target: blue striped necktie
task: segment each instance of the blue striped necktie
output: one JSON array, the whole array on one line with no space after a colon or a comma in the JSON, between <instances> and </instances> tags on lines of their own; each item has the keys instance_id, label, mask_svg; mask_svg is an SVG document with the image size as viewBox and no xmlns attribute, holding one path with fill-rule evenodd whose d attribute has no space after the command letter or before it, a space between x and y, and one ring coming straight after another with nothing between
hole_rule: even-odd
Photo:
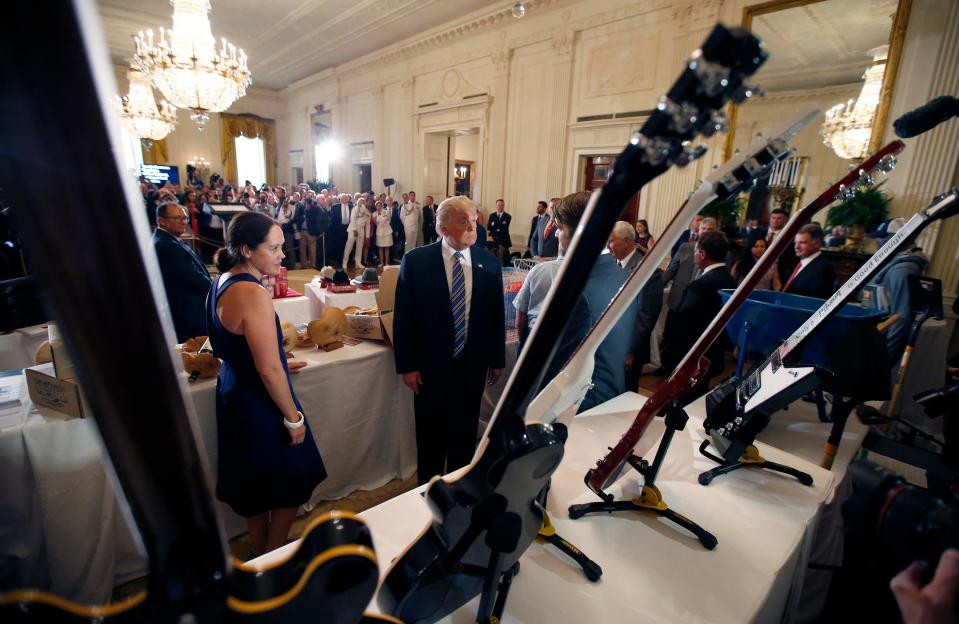
<instances>
[{"instance_id":1,"label":"blue striped necktie","mask_svg":"<svg viewBox=\"0 0 959 624\"><path fill-rule=\"evenodd\" d=\"M452 273L451 304L454 326L453 358L457 359L463 355L467 336L466 325L466 300L465 277L461 262L462 254L457 250L453 255L454 261Z\"/></svg>"}]
</instances>

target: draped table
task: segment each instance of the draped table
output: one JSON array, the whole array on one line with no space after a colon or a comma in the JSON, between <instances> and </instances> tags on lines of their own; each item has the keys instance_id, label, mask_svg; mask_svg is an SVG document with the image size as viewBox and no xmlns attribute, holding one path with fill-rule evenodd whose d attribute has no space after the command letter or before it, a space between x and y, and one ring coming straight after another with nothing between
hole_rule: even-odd
<instances>
[{"instance_id":1,"label":"draped table","mask_svg":"<svg viewBox=\"0 0 959 624\"><path fill-rule=\"evenodd\" d=\"M51 410L37 408L25 396L21 419L0 432L0 563L0 588L26 586L50 590L59 595L89 603L109 602L114 585L146 573L146 561L139 552L123 511L127 507L122 494L114 491L104 460L106 456L93 418L71 419ZM394 372L392 350L378 343L364 342L330 352L296 349L294 358L310 363L292 379L330 476L315 489L309 504L345 496L356 489L375 489L396 478L405 479L415 472L416 456L411 395ZM184 373L184 389L193 407L201 447L215 483L216 459L215 379L203 380L187 386ZM217 503L229 537L246 531L245 522L225 505Z\"/></svg>"},{"instance_id":2,"label":"draped table","mask_svg":"<svg viewBox=\"0 0 959 624\"><path fill-rule=\"evenodd\" d=\"M522 557L520 574L514 579L503 621L526 623L588 621L673 622L769 622L787 619L797 599L813 535L823 506L833 496L838 481L834 475L796 455L761 442L757 446L764 457L800 468L815 477L811 488L772 472L748 469L718 478L708 487L698 485L697 475L715 465L696 451L702 438L703 399L686 408L691 418L686 428L675 435L657 482L668 505L710 530L720 541L715 551L704 550L692 535L649 514L630 512L588 516L575 521L568 518L568 505L599 500L583 486L583 474L629 426L645 399L633 393L626 393L578 416L571 422L564 460L553 476L547 507L557 531L602 566L604 573L599 583L590 583L575 564L552 547L534 543ZM360 514L371 527L382 576L395 558L418 536L432 518L418 488ZM638 496L641 483L635 472L628 470L610 491L619 499ZM636 450L650 459L663 431L662 419L655 419ZM250 562L264 566L288 556L297 546L291 544ZM478 598L441 622L472 622ZM840 452L836 465L851 460L855 438ZM791 447L793 437L786 435L777 439ZM788 422L796 410L776 415ZM861 443L861 432L850 432Z\"/></svg>"},{"instance_id":3,"label":"draped table","mask_svg":"<svg viewBox=\"0 0 959 624\"><path fill-rule=\"evenodd\" d=\"M311 318L318 319L323 307L329 305L343 309L347 307L354 306L364 309L372 308L377 306L375 295L379 289L362 290L358 288L355 292L337 293L331 292L321 286L317 280L305 284L305 295L309 301Z\"/></svg>"}]
</instances>

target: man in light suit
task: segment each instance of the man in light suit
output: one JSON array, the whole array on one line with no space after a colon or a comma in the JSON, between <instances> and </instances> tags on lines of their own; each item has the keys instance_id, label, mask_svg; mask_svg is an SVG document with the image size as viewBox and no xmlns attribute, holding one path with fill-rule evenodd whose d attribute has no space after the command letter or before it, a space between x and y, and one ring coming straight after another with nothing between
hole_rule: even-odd
<instances>
[{"instance_id":1,"label":"man in light suit","mask_svg":"<svg viewBox=\"0 0 959 624\"><path fill-rule=\"evenodd\" d=\"M573 308L543 381L544 386L555 377L589 331L597 322L627 278L626 272L618 266L612 254L602 253L590 269L589 277L577 302ZM626 390L624 363L628 354L636 317L635 302L632 302L622 316L610 330L595 352L591 388L577 410L581 412L622 394ZM556 203L554 215L559 229L560 245L566 249L584 213L590 194L587 190L565 196Z\"/></svg>"},{"instance_id":2,"label":"man in light suit","mask_svg":"<svg viewBox=\"0 0 959 624\"><path fill-rule=\"evenodd\" d=\"M691 282L685 292L680 306L668 316L664 334L663 366L668 371L675 369L721 309L722 299L718 291L722 289L734 289L737 285L726 267L725 260L728 249L728 241L721 232L710 231L700 235L695 247L694 257L696 265L703 273ZM708 372L701 383L690 394L697 397L708 388L708 380L722 372L725 367L725 352L732 344L724 331L705 353L710 362Z\"/></svg>"},{"instance_id":3,"label":"man in light suit","mask_svg":"<svg viewBox=\"0 0 959 624\"><path fill-rule=\"evenodd\" d=\"M801 228L794 238L794 247L796 255L799 260L783 287L783 292L825 299L829 298L834 293L835 272L831 262L822 255L821 248L823 244L824 234L822 228L814 224L807 224Z\"/></svg>"},{"instance_id":4,"label":"man in light suit","mask_svg":"<svg viewBox=\"0 0 959 624\"><path fill-rule=\"evenodd\" d=\"M643 367L650 359L650 339L663 304L663 289L662 272L657 268L637 295L636 320L629 351L625 359L625 390L637 392ZM608 248L620 267L624 269L628 277L640 263L642 255L635 250L635 230L631 224L620 220L615 224L608 244Z\"/></svg>"},{"instance_id":5,"label":"man in light suit","mask_svg":"<svg viewBox=\"0 0 959 624\"><path fill-rule=\"evenodd\" d=\"M414 392L418 479L421 485L435 475L445 474L469 463L475 450L480 404L485 383L496 384L505 365L505 325L501 267L494 256L476 246L476 208L468 198L460 196L447 199L440 204L436 213L439 242L413 249L403 256L394 305L394 352L396 371L403 376L404 384Z\"/></svg>"},{"instance_id":6,"label":"man in light suit","mask_svg":"<svg viewBox=\"0 0 959 624\"><path fill-rule=\"evenodd\" d=\"M347 238L347 230L350 219L352 207L349 194L341 194L338 199L338 203L332 204L330 215L331 219L328 234L329 239L328 246L328 253L331 264L338 267L344 262L343 253Z\"/></svg>"},{"instance_id":7,"label":"man in light suit","mask_svg":"<svg viewBox=\"0 0 959 624\"><path fill-rule=\"evenodd\" d=\"M210 290L211 276L199 256L179 238L187 229L188 217L184 207L174 202L166 202L157 205L156 216L158 226L153 235L153 244L160 268L178 342L183 342L190 338L208 335L205 311L206 298Z\"/></svg>"}]
</instances>

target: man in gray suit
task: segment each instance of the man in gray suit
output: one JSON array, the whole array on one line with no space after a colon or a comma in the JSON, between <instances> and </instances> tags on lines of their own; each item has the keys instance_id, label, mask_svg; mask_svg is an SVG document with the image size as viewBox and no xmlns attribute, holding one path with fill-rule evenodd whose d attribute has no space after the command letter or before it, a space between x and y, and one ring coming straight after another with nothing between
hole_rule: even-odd
<instances>
[{"instance_id":1,"label":"man in gray suit","mask_svg":"<svg viewBox=\"0 0 959 624\"><path fill-rule=\"evenodd\" d=\"M650 344L652 333L661 310L663 299L663 291L662 272L657 268L643 287L637 297L637 315L629 351L624 363L626 386L627 391L638 391L639 381L643 366L650 360ZM607 247L620 266L629 276L640 262L643 256L635 250L635 242L636 236L634 226L624 221L620 221L615 224Z\"/></svg>"},{"instance_id":2,"label":"man in gray suit","mask_svg":"<svg viewBox=\"0 0 959 624\"><path fill-rule=\"evenodd\" d=\"M535 259L545 259L558 257L559 253L559 241L557 237L557 226L554 211L554 207L560 198L552 198L543 216L537 221L537 225L532 240L531 249L531 253Z\"/></svg>"},{"instance_id":3,"label":"man in gray suit","mask_svg":"<svg viewBox=\"0 0 959 624\"><path fill-rule=\"evenodd\" d=\"M667 267L663 275L663 282L664 286L671 283L671 289L668 297L667 304L671 312L677 310L681 303L688 284L696 277L697 269L694 258L695 242L688 242L681 245ZM699 225L697 238L701 238L704 233L717 230L717 222L711 218L704 218Z\"/></svg>"}]
</instances>

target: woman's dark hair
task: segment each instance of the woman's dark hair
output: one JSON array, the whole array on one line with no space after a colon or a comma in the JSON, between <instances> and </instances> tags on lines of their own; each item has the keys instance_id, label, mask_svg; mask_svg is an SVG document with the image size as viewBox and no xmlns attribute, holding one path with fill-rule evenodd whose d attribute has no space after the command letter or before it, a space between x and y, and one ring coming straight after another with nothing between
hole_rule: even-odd
<instances>
[{"instance_id":1,"label":"woman's dark hair","mask_svg":"<svg viewBox=\"0 0 959 624\"><path fill-rule=\"evenodd\" d=\"M218 270L223 273L231 269L242 261L240 250L244 244L250 249L254 249L268 238L270 229L276 224L272 219L263 213L251 212L243 212L233 218L227 230L226 246L219 249L214 256L214 261Z\"/></svg>"},{"instance_id":2,"label":"woman's dark hair","mask_svg":"<svg viewBox=\"0 0 959 624\"><path fill-rule=\"evenodd\" d=\"M645 219L637 219L637 224L641 223L642 224L643 224L646 230L646 235L651 237L651 233L649 228L648 221ZM637 235L638 237L638 232Z\"/></svg>"}]
</instances>

